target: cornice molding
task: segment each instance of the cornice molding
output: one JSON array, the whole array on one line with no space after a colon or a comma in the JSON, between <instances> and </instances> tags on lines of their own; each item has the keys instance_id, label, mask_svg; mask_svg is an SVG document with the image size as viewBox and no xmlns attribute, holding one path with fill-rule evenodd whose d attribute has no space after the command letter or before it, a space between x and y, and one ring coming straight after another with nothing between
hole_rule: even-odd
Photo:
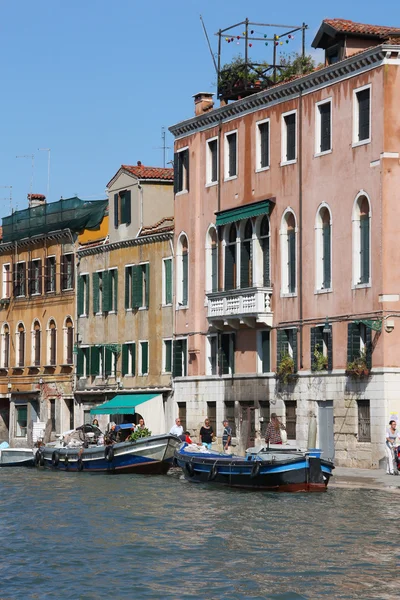
<instances>
[{"instance_id":1,"label":"cornice molding","mask_svg":"<svg viewBox=\"0 0 400 600\"><path fill-rule=\"evenodd\" d=\"M15 251L16 247L19 249L40 244L44 246L46 241L60 241L64 239L64 238L68 238L71 243L75 243L72 241L73 237L71 232L68 228L67 230L61 230L44 234L39 234L35 236L28 238L24 238L20 240L16 240L11 242L0 243L0 255Z\"/></svg>"},{"instance_id":2,"label":"cornice molding","mask_svg":"<svg viewBox=\"0 0 400 600\"><path fill-rule=\"evenodd\" d=\"M141 237L100 245L88 248L84 248L78 249L77 254L80 257L98 254L100 254L127 247L137 246L171 240L174 236L174 231L150 235L148 235Z\"/></svg>"},{"instance_id":3,"label":"cornice molding","mask_svg":"<svg viewBox=\"0 0 400 600\"><path fill-rule=\"evenodd\" d=\"M274 86L266 90L254 94L246 98L218 108L203 115L186 120L170 127L169 131L177 138L183 138L197 131L208 129L238 117L312 92L316 90L341 81L378 67L384 64L399 64L400 54L400 46L393 44L385 44L372 48L339 62L286 83Z\"/></svg>"}]
</instances>

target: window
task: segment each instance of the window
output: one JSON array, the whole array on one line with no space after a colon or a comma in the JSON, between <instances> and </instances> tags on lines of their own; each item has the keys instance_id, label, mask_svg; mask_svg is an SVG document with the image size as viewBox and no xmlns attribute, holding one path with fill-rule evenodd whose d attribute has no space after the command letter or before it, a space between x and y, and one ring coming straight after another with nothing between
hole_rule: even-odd
<instances>
[{"instance_id":1,"label":"window","mask_svg":"<svg viewBox=\"0 0 400 600\"><path fill-rule=\"evenodd\" d=\"M215 228L212 224L208 229L206 237L206 292L214 292L218 291L218 248L217 233Z\"/></svg>"},{"instance_id":2,"label":"window","mask_svg":"<svg viewBox=\"0 0 400 600\"><path fill-rule=\"evenodd\" d=\"M236 429L235 408L235 403L232 401L226 401L225 404L225 417L229 422L229 426L231 427L232 431L232 437L236 436Z\"/></svg>"},{"instance_id":3,"label":"window","mask_svg":"<svg viewBox=\"0 0 400 600\"><path fill-rule=\"evenodd\" d=\"M148 375L149 371L149 345L148 341L139 341L139 348L140 352L139 357L139 372L138 374L143 376Z\"/></svg>"},{"instance_id":4,"label":"window","mask_svg":"<svg viewBox=\"0 0 400 600\"><path fill-rule=\"evenodd\" d=\"M236 223L231 223L225 231L227 231L227 238L225 241L225 263L224 284L225 290L229 290L236 289L237 285L236 253L237 238L237 234Z\"/></svg>"},{"instance_id":5,"label":"window","mask_svg":"<svg viewBox=\"0 0 400 600\"><path fill-rule=\"evenodd\" d=\"M354 91L353 100L354 104L353 121L353 145L358 145L370 142L371 138L371 86L369 85Z\"/></svg>"},{"instance_id":6,"label":"window","mask_svg":"<svg viewBox=\"0 0 400 600\"><path fill-rule=\"evenodd\" d=\"M4 323L2 327L1 344L0 368L8 368L10 365L10 335L8 323Z\"/></svg>"},{"instance_id":7,"label":"window","mask_svg":"<svg viewBox=\"0 0 400 600\"><path fill-rule=\"evenodd\" d=\"M89 278L89 274L81 274L78 279L77 305L77 311L79 317L84 317L89 315L89 297L90 293Z\"/></svg>"},{"instance_id":8,"label":"window","mask_svg":"<svg viewBox=\"0 0 400 600\"><path fill-rule=\"evenodd\" d=\"M206 150L206 183L209 185L218 182L218 138L214 138L207 141Z\"/></svg>"},{"instance_id":9,"label":"window","mask_svg":"<svg viewBox=\"0 0 400 600\"><path fill-rule=\"evenodd\" d=\"M281 361L285 356L290 356L293 360L294 366L294 370L296 373L298 369L297 346L297 328L290 328L286 329L277 329L277 365L279 365Z\"/></svg>"},{"instance_id":10,"label":"window","mask_svg":"<svg viewBox=\"0 0 400 600\"><path fill-rule=\"evenodd\" d=\"M269 153L270 155L270 123L269 119L264 121L258 122L256 125L256 171L261 171L269 168L270 164Z\"/></svg>"},{"instance_id":11,"label":"window","mask_svg":"<svg viewBox=\"0 0 400 600\"><path fill-rule=\"evenodd\" d=\"M14 296L19 297L26 296L26 262L19 262L15 264L14 285Z\"/></svg>"},{"instance_id":12,"label":"window","mask_svg":"<svg viewBox=\"0 0 400 600\"><path fill-rule=\"evenodd\" d=\"M177 281L177 300L178 306L187 307L188 303L188 264L189 260L188 253L188 241L186 235L182 234L178 241L177 254L176 258L177 262L177 271L176 275Z\"/></svg>"},{"instance_id":13,"label":"window","mask_svg":"<svg viewBox=\"0 0 400 600\"><path fill-rule=\"evenodd\" d=\"M45 289L46 293L52 293L56 291L56 260L55 256L51 256L46 258L45 269Z\"/></svg>"},{"instance_id":14,"label":"window","mask_svg":"<svg viewBox=\"0 0 400 600\"><path fill-rule=\"evenodd\" d=\"M310 333L311 338L310 349L311 355L310 359L311 361L311 371L327 370L331 371L333 367L332 360L332 329L330 325L329 332L327 331L328 327L323 325L311 328Z\"/></svg>"},{"instance_id":15,"label":"window","mask_svg":"<svg viewBox=\"0 0 400 600\"><path fill-rule=\"evenodd\" d=\"M99 374L106 378L112 377L116 377L117 370L118 350L115 344L110 344L104 346L100 351L101 362L102 368Z\"/></svg>"},{"instance_id":16,"label":"window","mask_svg":"<svg viewBox=\"0 0 400 600\"><path fill-rule=\"evenodd\" d=\"M357 400L358 416L358 442L371 442L371 437L370 414L370 400Z\"/></svg>"},{"instance_id":17,"label":"window","mask_svg":"<svg viewBox=\"0 0 400 600\"><path fill-rule=\"evenodd\" d=\"M122 376L135 376L136 372L136 345L134 342L131 342L123 344L122 349Z\"/></svg>"},{"instance_id":18,"label":"window","mask_svg":"<svg viewBox=\"0 0 400 600\"><path fill-rule=\"evenodd\" d=\"M41 363L41 328L39 320L35 320L33 324L32 335L32 352L31 365L38 367Z\"/></svg>"},{"instance_id":19,"label":"window","mask_svg":"<svg viewBox=\"0 0 400 600\"><path fill-rule=\"evenodd\" d=\"M163 341L163 370L162 368L163 373L171 373L172 371L172 341L171 339L167 339Z\"/></svg>"},{"instance_id":20,"label":"window","mask_svg":"<svg viewBox=\"0 0 400 600\"><path fill-rule=\"evenodd\" d=\"M235 371L235 334L234 333L230 334L220 334L220 371L221 375L233 375Z\"/></svg>"},{"instance_id":21,"label":"window","mask_svg":"<svg viewBox=\"0 0 400 600\"><path fill-rule=\"evenodd\" d=\"M125 309L149 308L150 277L150 266L148 262L140 265L130 265L125 267Z\"/></svg>"},{"instance_id":22,"label":"window","mask_svg":"<svg viewBox=\"0 0 400 600\"><path fill-rule=\"evenodd\" d=\"M353 222L352 226L353 232L353 286L369 286L371 283L371 264L370 247L371 225L371 218L370 203L368 197L364 194L360 193L356 199L353 210Z\"/></svg>"},{"instance_id":23,"label":"window","mask_svg":"<svg viewBox=\"0 0 400 600\"><path fill-rule=\"evenodd\" d=\"M17 327L16 344L16 367L24 367L25 363L25 328L23 323L19 323Z\"/></svg>"},{"instance_id":24,"label":"window","mask_svg":"<svg viewBox=\"0 0 400 600\"><path fill-rule=\"evenodd\" d=\"M131 190L124 190L114 194L114 227L118 229L118 226L122 224L129 225L131 222Z\"/></svg>"},{"instance_id":25,"label":"window","mask_svg":"<svg viewBox=\"0 0 400 600\"><path fill-rule=\"evenodd\" d=\"M50 319L48 326L47 333L47 360L46 364L49 366L56 366L57 350L56 346L57 342L57 333L56 324L54 319Z\"/></svg>"},{"instance_id":26,"label":"window","mask_svg":"<svg viewBox=\"0 0 400 600\"><path fill-rule=\"evenodd\" d=\"M206 375L218 375L218 336L215 334L207 336L206 342Z\"/></svg>"},{"instance_id":27,"label":"window","mask_svg":"<svg viewBox=\"0 0 400 600\"><path fill-rule=\"evenodd\" d=\"M315 228L316 260L316 290L328 290L332 288L331 277L331 215L328 207L322 205L317 214Z\"/></svg>"},{"instance_id":28,"label":"window","mask_svg":"<svg viewBox=\"0 0 400 600\"><path fill-rule=\"evenodd\" d=\"M243 236L241 240L240 270L240 288L247 288L252 286L253 274L253 228L251 220L249 219L245 222Z\"/></svg>"},{"instance_id":29,"label":"window","mask_svg":"<svg viewBox=\"0 0 400 600\"><path fill-rule=\"evenodd\" d=\"M263 216L260 227L260 233L259 237L262 254L262 273L263 275L262 280L263 286L267 287L271 287L270 272L270 235L269 220L267 216Z\"/></svg>"},{"instance_id":30,"label":"window","mask_svg":"<svg viewBox=\"0 0 400 600\"><path fill-rule=\"evenodd\" d=\"M86 346L85 347L79 346L77 350L77 378L85 378L89 375L90 371L90 348Z\"/></svg>"},{"instance_id":31,"label":"window","mask_svg":"<svg viewBox=\"0 0 400 600\"><path fill-rule=\"evenodd\" d=\"M225 180L231 179L236 177L238 172L237 163L237 131L225 134Z\"/></svg>"},{"instance_id":32,"label":"window","mask_svg":"<svg viewBox=\"0 0 400 600\"><path fill-rule=\"evenodd\" d=\"M11 267L10 263L6 264L3 264L2 269L2 298L10 298L11 294Z\"/></svg>"},{"instance_id":33,"label":"window","mask_svg":"<svg viewBox=\"0 0 400 600\"><path fill-rule=\"evenodd\" d=\"M50 418L52 426L51 427L51 431L54 432L56 431L56 422L55 399L51 399L49 400L50 408Z\"/></svg>"},{"instance_id":34,"label":"window","mask_svg":"<svg viewBox=\"0 0 400 600\"><path fill-rule=\"evenodd\" d=\"M60 286L60 290L69 290L74 288L74 254L65 254L61 256Z\"/></svg>"},{"instance_id":35,"label":"window","mask_svg":"<svg viewBox=\"0 0 400 600\"><path fill-rule=\"evenodd\" d=\"M118 291L118 271L115 267L115 269L111 269L102 273L102 292L101 296L102 304L102 312L117 312L117 305L118 299L117 295Z\"/></svg>"},{"instance_id":36,"label":"window","mask_svg":"<svg viewBox=\"0 0 400 600\"><path fill-rule=\"evenodd\" d=\"M372 336L371 329L363 323L357 322L348 323L348 334L347 357L348 364L365 355L367 369L372 369Z\"/></svg>"},{"instance_id":37,"label":"window","mask_svg":"<svg viewBox=\"0 0 400 600\"><path fill-rule=\"evenodd\" d=\"M287 211L284 215L282 220L281 237L281 258L282 280L282 294L285 295L291 294L292 295L296 293L296 227L295 216L291 211Z\"/></svg>"},{"instance_id":38,"label":"window","mask_svg":"<svg viewBox=\"0 0 400 600\"><path fill-rule=\"evenodd\" d=\"M42 294L42 263L41 259L34 259L28 263L28 277L29 295L38 295Z\"/></svg>"},{"instance_id":39,"label":"window","mask_svg":"<svg viewBox=\"0 0 400 600\"><path fill-rule=\"evenodd\" d=\"M296 125L296 110L291 112L282 114L282 119L282 165L290 164L296 161L297 155Z\"/></svg>"},{"instance_id":40,"label":"window","mask_svg":"<svg viewBox=\"0 0 400 600\"><path fill-rule=\"evenodd\" d=\"M105 271L93 272L93 283L92 281L93 289L93 310L94 314L102 313L103 309L103 279Z\"/></svg>"},{"instance_id":41,"label":"window","mask_svg":"<svg viewBox=\"0 0 400 600\"><path fill-rule=\"evenodd\" d=\"M163 305L171 305L173 300L172 283L172 258L163 259Z\"/></svg>"},{"instance_id":42,"label":"window","mask_svg":"<svg viewBox=\"0 0 400 600\"><path fill-rule=\"evenodd\" d=\"M331 99L327 101L323 101L316 104L315 151L316 155L323 154L332 150L331 131L331 114L332 106Z\"/></svg>"},{"instance_id":43,"label":"window","mask_svg":"<svg viewBox=\"0 0 400 600\"><path fill-rule=\"evenodd\" d=\"M187 338L179 338L174 340L173 345L173 376L176 377L187 376Z\"/></svg>"},{"instance_id":44,"label":"window","mask_svg":"<svg viewBox=\"0 0 400 600\"><path fill-rule=\"evenodd\" d=\"M64 328L64 360L66 365L72 365L73 363L74 334L74 329L72 319L68 316L65 321Z\"/></svg>"},{"instance_id":45,"label":"window","mask_svg":"<svg viewBox=\"0 0 400 600\"><path fill-rule=\"evenodd\" d=\"M269 329L264 331L258 331L258 367L257 371L260 373L267 373L271 371L270 362L270 333Z\"/></svg>"},{"instance_id":46,"label":"window","mask_svg":"<svg viewBox=\"0 0 400 600\"><path fill-rule=\"evenodd\" d=\"M23 404L16 404L15 406L16 424L16 437L27 437L27 410L28 408L26 404L22 405Z\"/></svg>"},{"instance_id":47,"label":"window","mask_svg":"<svg viewBox=\"0 0 400 600\"><path fill-rule=\"evenodd\" d=\"M174 193L189 192L189 149L185 148L175 153L174 158Z\"/></svg>"}]
</instances>

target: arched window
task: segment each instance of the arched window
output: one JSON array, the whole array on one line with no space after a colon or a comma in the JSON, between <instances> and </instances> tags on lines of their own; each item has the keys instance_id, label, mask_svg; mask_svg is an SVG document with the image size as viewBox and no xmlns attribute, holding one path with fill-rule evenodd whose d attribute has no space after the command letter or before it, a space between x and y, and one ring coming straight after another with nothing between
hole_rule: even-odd
<instances>
[{"instance_id":1,"label":"arched window","mask_svg":"<svg viewBox=\"0 0 400 600\"><path fill-rule=\"evenodd\" d=\"M31 345L32 351L31 364L35 366L40 366L41 362L41 328L39 320L35 320L32 327L32 347Z\"/></svg>"},{"instance_id":2,"label":"arched window","mask_svg":"<svg viewBox=\"0 0 400 600\"><path fill-rule=\"evenodd\" d=\"M327 206L321 206L318 211L316 219L315 232L316 254L316 289L319 290L328 289L332 288L331 275L331 214Z\"/></svg>"},{"instance_id":3,"label":"arched window","mask_svg":"<svg viewBox=\"0 0 400 600\"><path fill-rule=\"evenodd\" d=\"M47 364L51 366L55 366L57 357L56 347L57 341L57 332L56 323L54 319L50 319L48 324L47 333Z\"/></svg>"},{"instance_id":4,"label":"arched window","mask_svg":"<svg viewBox=\"0 0 400 600\"><path fill-rule=\"evenodd\" d=\"M66 317L64 324L64 358L65 364L69 365L73 365L73 356L74 334L73 322L71 317Z\"/></svg>"},{"instance_id":5,"label":"arched window","mask_svg":"<svg viewBox=\"0 0 400 600\"><path fill-rule=\"evenodd\" d=\"M16 341L16 358L17 366L22 368L25 364L25 329L24 325L21 321L17 326Z\"/></svg>"},{"instance_id":6,"label":"arched window","mask_svg":"<svg viewBox=\"0 0 400 600\"><path fill-rule=\"evenodd\" d=\"M289 210L285 212L282 220L281 235L281 259L282 281L282 294L296 294L296 223L294 213Z\"/></svg>"},{"instance_id":7,"label":"arched window","mask_svg":"<svg viewBox=\"0 0 400 600\"><path fill-rule=\"evenodd\" d=\"M253 274L253 228L251 220L249 219L245 222L243 237L241 241L240 270L240 288L247 288L252 286Z\"/></svg>"},{"instance_id":8,"label":"arched window","mask_svg":"<svg viewBox=\"0 0 400 600\"><path fill-rule=\"evenodd\" d=\"M263 286L267 287L271 287L270 270L270 235L269 220L267 216L264 216L261 222L260 229L260 236L259 236L262 253L262 264L263 282Z\"/></svg>"},{"instance_id":9,"label":"arched window","mask_svg":"<svg viewBox=\"0 0 400 600\"><path fill-rule=\"evenodd\" d=\"M214 292L218 291L218 248L217 233L214 226L210 226L207 232L206 241L206 292Z\"/></svg>"},{"instance_id":10,"label":"arched window","mask_svg":"<svg viewBox=\"0 0 400 600\"><path fill-rule=\"evenodd\" d=\"M237 232L236 226L233 222L230 226L228 230L228 235L225 241L225 271L224 284L225 290L229 290L236 289L237 285L236 262L236 254Z\"/></svg>"},{"instance_id":11,"label":"arched window","mask_svg":"<svg viewBox=\"0 0 400 600\"><path fill-rule=\"evenodd\" d=\"M188 241L185 234L181 234L178 242L177 257L177 301L180 306L188 306Z\"/></svg>"},{"instance_id":12,"label":"arched window","mask_svg":"<svg viewBox=\"0 0 400 600\"><path fill-rule=\"evenodd\" d=\"M353 283L355 286L360 285L366 285L370 284L370 277L371 273L370 262L370 237L371 233L370 229L371 213L369 199L365 193L360 193L356 199L353 211Z\"/></svg>"},{"instance_id":13,"label":"arched window","mask_svg":"<svg viewBox=\"0 0 400 600\"><path fill-rule=\"evenodd\" d=\"M1 357L0 355L1 364L0 362L2 368L8 368L10 365L10 340L9 325L5 322L2 327L1 338Z\"/></svg>"}]
</instances>

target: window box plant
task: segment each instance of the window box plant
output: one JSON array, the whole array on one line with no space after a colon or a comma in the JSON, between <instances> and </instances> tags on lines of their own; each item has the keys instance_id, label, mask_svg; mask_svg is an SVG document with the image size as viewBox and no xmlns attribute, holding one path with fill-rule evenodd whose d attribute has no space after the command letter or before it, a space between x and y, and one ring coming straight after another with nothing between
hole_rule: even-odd
<instances>
[{"instance_id":1,"label":"window box plant","mask_svg":"<svg viewBox=\"0 0 400 600\"><path fill-rule=\"evenodd\" d=\"M359 358L358 356L352 361L348 362L346 370L346 375L354 379L362 379L368 377L370 373L370 370L368 366L366 349L360 352Z\"/></svg>"},{"instance_id":2,"label":"window box plant","mask_svg":"<svg viewBox=\"0 0 400 600\"><path fill-rule=\"evenodd\" d=\"M324 355L324 353L319 349L319 345L316 345L315 349L313 354L312 371L323 371L328 369L328 357Z\"/></svg>"},{"instance_id":3,"label":"window box plant","mask_svg":"<svg viewBox=\"0 0 400 600\"><path fill-rule=\"evenodd\" d=\"M294 382L297 378L297 374L295 370L295 366L293 358L289 354L285 353L282 357L277 367L276 372L276 377L280 383L285 384L285 385Z\"/></svg>"}]
</instances>

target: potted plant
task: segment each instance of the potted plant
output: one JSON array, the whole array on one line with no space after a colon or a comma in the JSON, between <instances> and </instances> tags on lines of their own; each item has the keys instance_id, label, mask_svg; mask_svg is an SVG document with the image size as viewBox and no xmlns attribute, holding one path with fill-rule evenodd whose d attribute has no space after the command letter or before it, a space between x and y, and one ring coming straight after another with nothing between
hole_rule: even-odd
<instances>
[{"instance_id":1,"label":"potted plant","mask_svg":"<svg viewBox=\"0 0 400 600\"><path fill-rule=\"evenodd\" d=\"M285 385L292 382L296 380L297 376L295 369L294 359L286 352L282 357L277 367L276 372L276 376L279 381Z\"/></svg>"},{"instance_id":2,"label":"potted plant","mask_svg":"<svg viewBox=\"0 0 400 600\"><path fill-rule=\"evenodd\" d=\"M367 361L367 353L365 348L363 351L361 351L359 356L352 361L348 362L346 370L346 375L354 379L360 379L368 377L370 372Z\"/></svg>"},{"instance_id":3,"label":"potted plant","mask_svg":"<svg viewBox=\"0 0 400 600\"><path fill-rule=\"evenodd\" d=\"M319 349L319 345L317 344L316 346L313 354L312 371L320 371L327 370L328 368L328 357L324 355L324 353Z\"/></svg>"}]
</instances>

